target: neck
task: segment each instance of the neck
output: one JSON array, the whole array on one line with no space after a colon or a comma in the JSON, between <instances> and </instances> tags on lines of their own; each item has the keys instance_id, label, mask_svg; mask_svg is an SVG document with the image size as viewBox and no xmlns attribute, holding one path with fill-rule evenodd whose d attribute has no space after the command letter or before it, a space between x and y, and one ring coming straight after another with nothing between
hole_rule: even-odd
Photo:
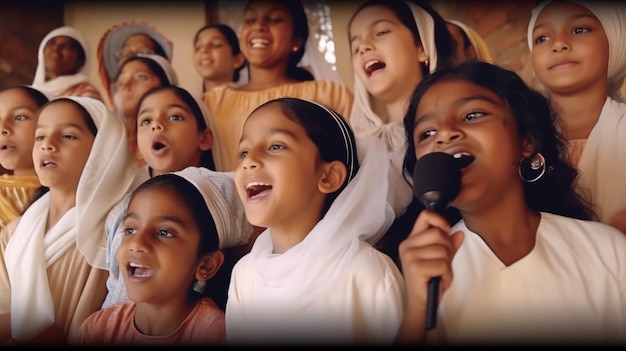
<instances>
[{"instance_id":1,"label":"neck","mask_svg":"<svg viewBox=\"0 0 626 351\"><path fill-rule=\"evenodd\" d=\"M137 303L134 319L134 323L138 331L146 335L153 336L163 336L168 335L177 330L193 310L195 303L188 302L186 298L175 301L167 300L167 303L158 304L142 303Z\"/></svg>"},{"instance_id":2,"label":"neck","mask_svg":"<svg viewBox=\"0 0 626 351\"><path fill-rule=\"evenodd\" d=\"M76 191L65 191L51 187L50 192L50 204L46 226L46 232L58 222L62 218L65 213L71 209L76 206Z\"/></svg>"},{"instance_id":3,"label":"neck","mask_svg":"<svg viewBox=\"0 0 626 351\"><path fill-rule=\"evenodd\" d=\"M555 92L550 92L550 98L557 112L563 123L563 134L567 140L587 139L598 120L603 107L607 98L607 91L606 84L599 84L581 93L572 94Z\"/></svg>"},{"instance_id":4,"label":"neck","mask_svg":"<svg viewBox=\"0 0 626 351\"><path fill-rule=\"evenodd\" d=\"M404 116L406 111L406 105L408 101L408 96L406 99L404 98L386 104L387 119L384 123L403 123Z\"/></svg>"},{"instance_id":5,"label":"neck","mask_svg":"<svg viewBox=\"0 0 626 351\"><path fill-rule=\"evenodd\" d=\"M282 254L304 240L311 231L318 223L322 217L321 214L314 215L301 216L295 220L277 225L272 225L270 228L271 238L273 246L273 253Z\"/></svg>"},{"instance_id":6,"label":"neck","mask_svg":"<svg viewBox=\"0 0 626 351\"><path fill-rule=\"evenodd\" d=\"M207 92L218 86L224 85L232 82L232 80L227 78L224 78L220 79L205 79L203 82L203 92Z\"/></svg>"},{"instance_id":7,"label":"neck","mask_svg":"<svg viewBox=\"0 0 626 351\"><path fill-rule=\"evenodd\" d=\"M266 67L262 68L256 67L249 65L250 78L248 83L241 87L240 90L253 91L264 90L286 84L298 83L298 81L288 77L286 73L286 63L284 64L269 68Z\"/></svg>"},{"instance_id":8,"label":"neck","mask_svg":"<svg viewBox=\"0 0 626 351\"><path fill-rule=\"evenodd\" d=\"M522 193L512 195L488 208L465 209L460 212L467 227L473 232L479 235L497 257L507 266L516 262L527 255L534 248L537 230L541 216L527 207Z\"/></svg>"}]
</instances>

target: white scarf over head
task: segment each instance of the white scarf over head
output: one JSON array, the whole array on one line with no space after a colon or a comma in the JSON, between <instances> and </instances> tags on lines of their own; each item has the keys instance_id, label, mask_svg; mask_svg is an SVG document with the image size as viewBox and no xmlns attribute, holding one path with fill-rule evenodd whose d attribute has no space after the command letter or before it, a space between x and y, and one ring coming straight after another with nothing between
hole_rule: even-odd
<instances>
[{"instance_id":1,"label":"white scarf over head","mask_svg":"<svg viewBox=\"0 0 626 351\"><path fill-rule=\"evenodd\" d=\"M54 306L48 282L47 267L53 264L71 247L75 244L89 264L97 268L106 270L105 259L105 219L109 211L130 189L136 182L131 159L127 151L126 138L123 126L119 120L113 116L101 101L87 97L67 97L83 106L90 114L98 129L88 158L81 174L76 193L76 206L65 213L58 223L47 232L45 230L50 201L50 193L35 201L22 216L6 247L5 256L7 270L11 284L11 329L14 340L29 339L37 335L55 322Z\"/></svg>"},{"instance_id":2,"label":"white scarf over head","mask_svg":"<svg viewBox=\"0 0 626 351\"><path fill-rule=\"evenodd\" d=\"M203 167L191 167L173 173L183 178L196 187L203 197L216 227L219 240L219 249L224 249L242 245L248 242L253 230L252 225L247 221L244 208L236 190L233 177L233 172L218 172L207 169Z\"/></svg>"},{"instance_id":3,"label":"white scarf over head","mask_svg":"<svg viewBox=\"0 0 626 351\"><path fill-rule=\"evenodd\" d=\"M298 302L305 305L322 291L332 288L337 277L343 273L343 267L349 264L356 254L361 241L376 242L387 231L394 219L394 214L386 199L388 183L387 174L389 164L386 148L379 139L370 136L357 141L357 150L360 166L356 174L334 201L324 216L301 242L280 255L274 254L270 228L261 233L255 242L248 256L252 266L267 289L252 293L272 299L280 298L292 304Z\"/></svg>"},{"instance_id":4,"label":"white scarf over head","mask_svg":"<svg viewBox=\"0 0 626 351\"><path fill-rule=\"evenodd\" d=\"M154 54L137 54L136 56L152 60L160 66L164 72L168 81L163 83L166 84L179 86L179 80L177 75L174 69L169 61L161 56ZM111 82L109 89L109 92L112 97L115 92L115 82ZM122 68L124 65L122 63Z\"/></svg>"},{"instance_id":5,"label":"white scarf over head","mask_svg":"<svg viewBox=\"0 0 626 351\"><path fill-rule=\"evenodd\" d=\"M411 187L405 180L403 176L403 163L405 154L407 150L407 143L403 122L385 123L372 109L369 93L357 74L354 73L354 101L349 121L358 139L363 135L372 135L382 140L386 145L390 164L388 177L389 189L388 200L397 217L401 215L413 198L413 192ZM429 60L429 70L431 74L437 67L437 52L435 44L434 21L431 15L418 5L406 1L411 10L419 33L421 44Z\"/></svg>"},{"instance_id":6,"label":"white scarf over head","mask_svg":"<svg viewBox=\"0 0 626 351\"><path fill-rule=\"evenodd\" d=\"M609 43L608 75L608 80L609 84L622 80L626 74L626 45L624 45L624 38L626 38L626 7L623 3L619 2L589 1L567 0L570 2L586 8L595 15L598 20L602 25ZM544 8L554 1L549 0L541 3L535 8L532 11L527 31L527 40L529 49L532 53L533 47L533 29L536 23L538 17Z\"/></svg>"},{"instance_id":7,"label":"white scarf over head","mask_svg":"<svg viewBox=\"0 0 626 351\"><path fill-rule=\"evenodd\" d=\"M84 38L81 32L75 28L68 26L64 26L55 29L48 33L40 43L38 51L38 62L32 86L50 96L56 97L58 96L74 85L88 81L87 72L88 72L89 54L87 43ZM75 39L82 47L85 54L85 60L84 65L80 68L78 72L72 75L68 75L60 76L50 80L46 81L46 75L44 49L49 40L58 36L66 36Z\"/></svg>"}]
</instances>

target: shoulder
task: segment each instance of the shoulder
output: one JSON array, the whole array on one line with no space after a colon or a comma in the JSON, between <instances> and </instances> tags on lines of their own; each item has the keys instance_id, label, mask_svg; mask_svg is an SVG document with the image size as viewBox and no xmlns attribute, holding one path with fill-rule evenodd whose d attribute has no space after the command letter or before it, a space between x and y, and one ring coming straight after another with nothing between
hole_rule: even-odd
<instances>
[{"instance_id":1,"label":"shoulder","mask_svg":"<svg viewBox=\"0 0 626 351\"><path fill-rule=\"evenodd\" d=\"M402 286L404 281L401 273L397 266L389 256L378 250L368 243L361 241L358 250L356 254L349 265L351 273L356 283L371 286L375 286L384 290L397 289Z\"/></svg>"},{"instance_id":2,"label":"shoulder","mask_svg":"<svg viewBox=\"0 0 626 351\"><path fill-rule=\"evenodd\" d=\"M114 323L117 324L128 318L133 318L135 309L136 309L136 304L129 300L127 300L116 304L109 307L103 308L91 314L83 323L83 325L109 325Z\"/></svg>"}]
</instances>

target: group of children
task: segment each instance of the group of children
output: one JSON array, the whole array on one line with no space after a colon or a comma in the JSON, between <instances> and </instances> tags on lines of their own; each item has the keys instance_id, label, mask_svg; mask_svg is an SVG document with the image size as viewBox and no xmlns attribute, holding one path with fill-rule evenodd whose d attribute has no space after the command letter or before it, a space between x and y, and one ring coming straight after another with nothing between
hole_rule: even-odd
<instances>
[{"instance_id":1,"label":"group of children","mask_svg":"<svg viewBox=\"0 0 626 351\"><path fill-rule=\"evenodd\" d=\"M610 86L626 76L626 47L620 46L626 10L590 2L546 1L535 8L528 27L528 39L536 74L547 92L532 90L517 74L490 62L484 53L461 62L447 22L425 2L367 0L355 11L348 28L354 74L354 93L335 81L319 80L298 66L308 35L306 15L300 2L249 0L238 45L222 26L206 26L196 33L194 62L207 73L218 63L228 68L220 86L204 81L201 99L179 86L168 59L151 50L124 58L111 84L113 107L94 97L56 96L42 85L12 87L0 92L0 163L13 174L3 176L3 201L13 198L0 238L0 343L250 345L267 344L580 344L626 344L626 198L622 180L625 170L626 105L611 94ZM416 161L435 151L471 159L463 168L461 189L445 214L426 209L412 193ZM436 329L426 329L430 280L440 276ZM250 75L244 85L229 84L245 64ZM45 74L44 85L56 76Z\"/></svg>"}]
</instances>

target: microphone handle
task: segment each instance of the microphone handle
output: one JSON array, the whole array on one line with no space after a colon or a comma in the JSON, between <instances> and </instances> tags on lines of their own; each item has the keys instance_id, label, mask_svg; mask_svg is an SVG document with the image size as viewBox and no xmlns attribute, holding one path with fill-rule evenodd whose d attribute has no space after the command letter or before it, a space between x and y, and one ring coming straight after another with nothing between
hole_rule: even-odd
<instances>
[{"instance_id":1,"label":"microphone handle","mask_svg":"<svg viewBox=\"0 0 626 351\"><path fill-rule=\"evenodd\" d=\"M427 331L435 328L437 319L437 312L438 298L439 288L441 277L434 277L429 280L428 285L427 305L426 316L426 329Z\"/></svg>"}]
</instances>

